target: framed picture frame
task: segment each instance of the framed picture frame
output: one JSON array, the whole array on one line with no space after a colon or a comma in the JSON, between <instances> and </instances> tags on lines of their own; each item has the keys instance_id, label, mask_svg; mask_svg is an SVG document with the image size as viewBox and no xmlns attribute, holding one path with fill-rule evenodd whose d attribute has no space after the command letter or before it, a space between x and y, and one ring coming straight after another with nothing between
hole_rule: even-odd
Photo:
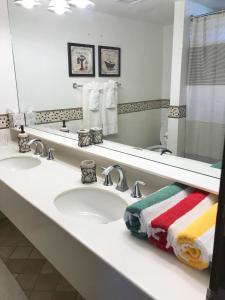
<instances>
[{"instance_id":1,"label":"framed picture frame","mask_svg":"<svg viewBox=\"0 0 225 300\"><path fill-rule=\"evenodd\" d=\"M95 46L93 45L74 43L69 43L67 44L68 52L68 56L69 76L72 77L94 77L95 75Z\"/></svg>"},{"instance_id":2,"label":"framed picture frame","mask_svg":"<svg viewBox=\"0 0 225 300\"><path fill-rule=\"evenodd\" d=\"M116 47L102 46L98 46L98 50L99 68L99 77L120 77L121 75L121 48Z\"/></svg>"}]
</instances>

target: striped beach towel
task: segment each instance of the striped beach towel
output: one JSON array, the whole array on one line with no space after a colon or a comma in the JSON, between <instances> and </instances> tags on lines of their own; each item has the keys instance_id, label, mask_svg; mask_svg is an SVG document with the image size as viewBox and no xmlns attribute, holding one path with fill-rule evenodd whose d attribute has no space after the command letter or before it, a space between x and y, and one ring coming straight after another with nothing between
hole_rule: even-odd
<instances>
[{"instance_id":1,"label":"striped beach towel","mask_svg":"<svg viewBox=\"0 0 225 300\"><path fill-rule=\"evenodd\" d=\"M160 212L159 216L151 220L149 224L148 223L149 228L148 233L148 239L155 245L161 249L168 251L172 251L171 243L170 245L169 240L169 232L172 227L176 225L182 217L189 213L192 214L192 210L199 204L203 201L207 199L208 193L198 190L194 190L183 198L177 203L164 212Z\"/></svg>"},{"instance_id":2,"label":"striped beach towel","mask_svg":"<svg viewBox=\"0 0 225 300\"><path fill-rule=\"evenodd\" d=\"M149 214L151 214L151 210L158 204L163 203L168 201L173 203L185 197L190 191L188 187L182 184L178 183L174 183L156 192L137 202L132 205L128 206L125 212L124 217L125 222L127 227L131 232L132 234L141 239L147 239L148 222ZM167 208L166 204L164 209L168 209Z\"/></svg>"},{"instance_id":3,"label":"striped beach towel","mask_svg":"<svg viewBox=\"0 0 225 300\"><path fill-rule=\"evenodd\" d=\"M144 199L137 202L127 208L124 217L127 227L137 238L148 238L148 240L159 248L167 251L175 253L179 260L196 269L203 269L208 267L212 258L214 237L217 203L217 196L178 183L174 183L150 195Z\"/></svg>"},{"instance_id":4,"label":"striped beach towel","mask_svg":"<svg viewBox=\"0 0 225 300\"><path fill-rule=\"evenodd\" d=\"M215 230L216 217L217 215L218 204L216 203L209 208L202 214L194 219L189 225L181 229L178 233L174 232L176 237L172 240L172 246L175 254L179 260L192 267L200 270L208 268L212 259Z\"/></svg>"}]
</instances>

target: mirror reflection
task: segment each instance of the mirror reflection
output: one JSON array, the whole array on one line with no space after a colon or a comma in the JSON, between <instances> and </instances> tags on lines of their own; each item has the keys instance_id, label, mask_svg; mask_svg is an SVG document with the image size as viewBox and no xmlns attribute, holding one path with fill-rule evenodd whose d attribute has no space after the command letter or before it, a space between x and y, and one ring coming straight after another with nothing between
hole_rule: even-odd
<instances>
[{"instance_id":1,"label":"mirror reflection","mask_svg":"<svg viewBox=\"0 0 225 300\"><path fill-rule=\"evenodd\" d=\"M104 137L103 146L151 159L151 153L168 156L175 155L201 161L210 164L220 162L222 155L224 138L225 104L224 96L225 92L225 15L222 11L225 7L219 0L178 1L168 0L135 1L129 0L114 1L110 0L80 1L21 0L17 1L8 0L12 39L20 108L21 112L26 112L27 125L78 140L77 131L81 129L102 128Z\"/></svg>"}]
</instances>

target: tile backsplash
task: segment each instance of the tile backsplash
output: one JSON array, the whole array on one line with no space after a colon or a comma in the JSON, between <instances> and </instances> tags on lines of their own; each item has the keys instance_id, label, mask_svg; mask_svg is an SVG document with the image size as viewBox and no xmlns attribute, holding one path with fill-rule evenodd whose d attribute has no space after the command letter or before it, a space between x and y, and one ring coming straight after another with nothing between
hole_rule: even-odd
<instances>
[{"instance_id":1,"label":"tile backsplash","mask_svg":"<svg viewBox=\"0 0 225 300\"><path fill-rule=\"evenodd\" d=\"M60 109L56 110L36 111L36 123L37 125L50 123L59 122L63 120L82 120L83 116L83 112L82 107L78 107L80 108ZM118 104L118 114L125 114L144 111L148 110L165 108L169 108L169 102L171 101L164 99L160 99L158 100L153 100L134 102Z\"/></svg>"},{"instance_id":2,"label":"tile backsplash","mask_svg":"<svg viewBox=\"0 0 225 300\"><path fill-rule=\"evenodd\" d=\"M9 128L9 119L8 114L0 114L0 129L4 129Z\"/></svg>"},{"instance_id":3,"label":"tile backsplash","mask_svg":"<svg viewBox=\"0 0 225 300\"><path fill-rule=\"evenodd\" d=\"M186 118L186 106L184 105L180 106L170 106L169 109L168 117L171 118L179 119L182 118Z\"/></svg>"}]
</instances>

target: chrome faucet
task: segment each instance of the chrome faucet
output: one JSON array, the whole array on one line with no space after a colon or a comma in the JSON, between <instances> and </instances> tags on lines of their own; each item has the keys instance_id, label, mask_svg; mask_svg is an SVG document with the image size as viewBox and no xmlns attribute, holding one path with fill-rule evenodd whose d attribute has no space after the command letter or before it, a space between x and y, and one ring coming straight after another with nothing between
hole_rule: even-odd
<instances>
[{"instance_id":1,"label":"chrome faucet","mask_svg":"<svg viewBox=\"0 0 225 300\"><path fill-rule=\"evenodd\" d=\"M40 155L42 157L46 157L48 156L47 149L47 148L43 142L39 139L32 139L32 140L28 142L28 146L30 146L34 144L35 146L35 150L34 154L36 155Z\"/></svg>"},{"instance_id":2,"label":"chrome faucet","mask_svg":"<svg viewBox=\"0 0 225 300\"><path fill-rule=\"evenodd\" d=\"M105 175L105 179L103 185L106 186L112 186L113 184L111 177L111 176L110 172L108 175ZM104 172L107 168L104 167L101 168Z\"/></svg>"},{"instance_id":3,"label":"chrome faucet","mask_svg":"<svg viewBox=\"0 0 225 300\"><path fill-rule=\"evenodd\" d=\"M117 170L119 174L119 180L116 187L117 190L123 192L127 191L129 188L127 184L126 177L124 172L121 166L117 165L112 165L114 166L110 166L103 171L102 174L108 177L113 170ZM111 183L107 184L107 180L106 182L105 180L104 185L111 185Z\"/></svg>"}]
</instances>

